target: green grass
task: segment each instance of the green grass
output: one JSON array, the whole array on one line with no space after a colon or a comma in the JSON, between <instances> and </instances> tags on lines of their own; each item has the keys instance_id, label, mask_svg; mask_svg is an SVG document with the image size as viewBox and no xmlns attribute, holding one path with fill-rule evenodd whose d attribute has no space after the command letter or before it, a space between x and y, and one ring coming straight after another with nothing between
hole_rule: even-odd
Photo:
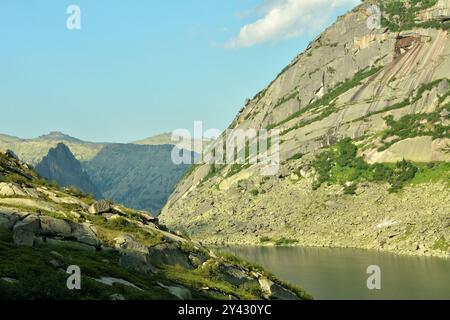
<instances>
[{"instance_id":1,"label":"green grass","mask_svg":"<svg viewBox=\"0 0 450 320\"><path fill-rule=\"evenodd\" d=\"M317 156L313 162L313 166L318 174L318 177L312 188L317 189L324 183L338 184L346 186L345 194L353 194L356 190L356 184L363 181L380 182L387 182L391 185L390 192L397 192L413 179L418 171L418 168L410 162L404 160L394 165L390 164L377 164L371 165L366 162L363 157L357 157L358 148L348 138L341 141L326 151ZM354 182L350 187L345 185L349 182Z\"/></svg>"},{"instance_id":2,"label":"green grass","mask_svg":"<svg viewBox=\"0 0 450 320\"><path fill-rule=\"evenodd\" d=\"M411 181L411 185L416 185L433 182L437 182L441 181L446 182L450 186L450 162L432 162L430 163L422 163L417 165L419 169L415 176Z\"/></svg>"},{"instance_id":3,"label":"green grass","mask_svg":"<svg viewBox=\"0 0 450 320\"><path fill-rule=\"evenodd\" d=\"M0 234L0 277L7 277L19 281L12 284L0 280L0 300L13 300L17 299L34 300L50 299L55 300L108 300L112 294L121 294L128 299L173 299L173 297L164 290L154 286L154 279L125 270L118 265L118 255L110 253L80 251L72 248L65 248L61 246L55 247L49 245L34 248L18 247L10 243L8 232L3 230ZM49 262L53 257L50 251L56 251L63 256L63 269L71 265L78 265L81 269L81 290L67 290L66 282L69 275L56 269ZM122 286L107 286L93 280L103 276L125 279L144 290L142 291Z\"/></svg>"},{"instance_id":4,"label":"green grass","mask_svg":"<svg viewBox=\"0 0 450 320\"><path fill-rule=\"evenodd\" d=\"M420 100L425 92L432 89L442 81L446 80L450 83L450 79L444 78L446 79L439 79L429 83L421 85L412 99L409 98L409 97L400 102L394 104L383 109L376 111L371 112L363 116L353 120L351 122L363 121L375 115L388 112L389 111L397 110L413 104ZM442 106L438 108L439 110L446 109L450 110L449 104ZM445 99L445 98L449 96L450 92L439 99L441 104Z\"/></svg>"},{"instance_id":5,"label":"green grass","mask_svg":"<svg viewBox=\"0 0 450 320\"><path fill-rule=\"evenodd\" d=\"M275 241L275 245L278 246L288 246L293 245L297 243L298 243L298 241L293 239L284 238L278 239L280 240Z\"/></svg>"},{"instance_id":6,"label":"green grass","mask_svg":"<svg viewBox=\"0 0 450 320\"><path fill-rule=\"evenodd\" d=\"M389 28L391 31L395 32L414 29L415 28L432 28L448 30L449 26L449 22L433 21L420 22L416 21L417 14L421 11L432 7L436 5L437 0L409 0L409 6L406 6L406 1L394 0L396 1L388 1L380 3L381 10L383 14L382 21L382 25Z\"/></svg>"},{"instance_id":7,"label":"green grass","mask_svg":"<svg viewBox=\"0 0 450 320\"><path fill-rule=\"evenodd\" d=\"M149 247L151 247L163 242L164 237L162 233L158 232L153 232L147 231L138 226L133 223L122 217L116 219L112 219L108 220L106 218L99 216L93 216L89 217L94 223L96 227L98 235L104 244L109 246L114 247L115 243L114 239L119 236L124 234L128 234L132 236L136 240Z\"/></svg>"},{"instance_id":8,"label":"green grass","mask_svg":"<svg viewBox=\"0 0 450 320\"><path fill-rule=\"evenodd\" d=\"M306 300L313 300L312 296L307 293L302 289L296 286L281 280L277 278L271 273L269 271L265 270L259 265L255 263L249 262L229 253L220 252L216 255L224 262L239 267L239 268L248 272L258 272L264 274L268 279L281 286L293 292L298 296Z\"/></svg>"},{"instance_id":9,"label":"green grass","mask_svg":"<svg viewBox=\"0 0 450 320\"><path fill-rule=\"evenodd\" d=\"M438 250L446 252L450 249L450 242L448 241L443 237L440 238L440 239L435 242L432 248L434 250Z\"/></svg>"},{"instance_id":10,"label":"green grass","mask_svg":"<svg viewBox=\"0 0 450 320\"><path fill-rule=\"evenodd\" d=\"M295 91L279 99L277 103L275 104L274 108L276 108L293 99L297 98L299 94L297 91Z\"/></svg>"},{"instance_id":11,"label":"green grass","mask_svg":"<svg viewBox=\"0 0 450 320\"><path fill-rule=\"evenodd\" d=\"M294 155L288 159L287 158L287 162L301 159L305 156L304 155L303 153L298 153Z\"/></svg>"}]
</instances>

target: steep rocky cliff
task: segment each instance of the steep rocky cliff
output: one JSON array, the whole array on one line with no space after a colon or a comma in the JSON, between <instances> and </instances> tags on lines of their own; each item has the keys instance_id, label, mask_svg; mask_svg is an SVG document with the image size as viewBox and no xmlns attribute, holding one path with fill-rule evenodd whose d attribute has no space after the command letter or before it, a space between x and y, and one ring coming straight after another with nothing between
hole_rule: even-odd
<instances>
[{"instance_id":1,"label":"steep rocky cliff","mask_svg":"<svg viewBox=\"0 0 450 320\"><path fill-rule=\"evenodd\" d=\"M367 1L341 17L315 40L282 71L275 80L248 102L230 125L231 129L280 129L280 172L274 177L260 177L259 165L195 165L187 177L180 182L163 211L161 218L170 227L177 228L202 241L214 243L269 243L372 248L411 254L449 255L450 234L449 230L450 194L449 190L450 132L450 35L449 31L450 1L405 1ZM381 28L368 29L368 6L377 4L382 11Z\"/></svg>"}]
</instances>

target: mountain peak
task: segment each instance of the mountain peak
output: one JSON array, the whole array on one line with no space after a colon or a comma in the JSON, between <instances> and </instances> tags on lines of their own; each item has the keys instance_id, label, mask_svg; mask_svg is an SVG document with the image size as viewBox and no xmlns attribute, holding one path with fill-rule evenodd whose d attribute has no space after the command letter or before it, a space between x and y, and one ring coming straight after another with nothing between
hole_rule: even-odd
<instances>
[{"instance_id":1,"label":"mountain peak","mask_svg":"<svg viewBox=\"0 0 450 320\"><path fill-rule=\"evenodd\" d=\"M80 142L82 141L78 139L70 136L61 132L57 131L53 131L45 135L40 136L38 139L43 140L54 140L59 141L76 142Z\"/></svg>"},{"instance_id":2,"label":"mountain peak","mask_svg":"<svg viewBox=\"0 0 450 320\"><path fill-rule=\"evenodd\" d=\"M63 143L58 143L56 147L49 150L48 154L43 159L36 167L36 171L43 177L51 181L56 181L63 187L74 186L85 192L90 193L97 197L101 194L100 193L92 182L87 174L83 170L79 161L74 156L70 149Z\"/></svg>"}]
</instances>

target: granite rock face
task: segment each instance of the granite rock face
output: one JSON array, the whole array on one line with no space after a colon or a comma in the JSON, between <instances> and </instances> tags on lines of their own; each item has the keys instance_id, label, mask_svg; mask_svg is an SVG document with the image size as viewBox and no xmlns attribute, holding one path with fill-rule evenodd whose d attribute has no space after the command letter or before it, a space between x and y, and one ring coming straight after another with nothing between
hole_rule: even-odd
<instances>
[{"instance_id":1,"label":"granite rock face","mask_svg":"<svg viewBox=\"0 0 450 320\"><path fill-rule=\"evenodd\" d=\"M231 165L197 165L194 171L180 182L162 212L161 221L171 227L186 232L192 237L214 243L260 243L261 237L291 238L304 245L347 246L379 249L412 254L427 254L448 256L448 250L434 250L439 239L450 244L450 238L445 223L448 207L449 192L445 181L435 181L406 189L403 196L388 193L384 185L370 185L352 198L334 197L343 193L340 189L334 190L333 186L311 190L317 174L308 169L316 155L346 138L350 138L358 147L358 154L369 163L388 163L406 160L421 163L450 161L449 81L450 77L450 35L446 18L450 7L449 2L440 0L429 7L410 7L407 1L399 2L404 13L410 9L415 15L414 21L396 22L402 19L387 4L393 1L368 1L341 17L327 29L300 54L264 89L248 102L230 125L230 129L280 129L279 151L281 164L277 175L269 179L261 177L259 165L242 166L237 169ZM384 244L383 233L372 226L394 215L400 220L399 227L407 236L389 238ZM381 5L384 19L381 29L370 30L367 26L367 7L372 4ZM421 238L422 229L434 233L430 238ZM426 250L416 250L416 241ZM431 210L419 210L417 206L423 205ZM379 203L374 201L379 198L387 200ZM396 209L383 208L387 204ZM422 213L426 218L417 220Z\"/></svg>"}]
</instances>

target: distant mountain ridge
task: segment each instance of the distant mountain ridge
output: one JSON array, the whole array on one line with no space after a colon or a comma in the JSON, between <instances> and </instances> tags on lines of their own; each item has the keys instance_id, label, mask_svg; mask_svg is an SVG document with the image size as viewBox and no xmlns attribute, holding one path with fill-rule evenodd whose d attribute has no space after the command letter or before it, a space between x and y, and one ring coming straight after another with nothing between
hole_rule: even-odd
<instances>
[{"instance_id":1,"label":"distant mountain ridge","mask_svg":"<svg viewBox=\"0 0 450 320\"><path fill-rule=\"evenodd\" d=\"M55 131L53 131L48 134L38 137L39 140L64 141L72 142L76 142L83 143L83 141L79 139L72 137L61 132Z\"/></svg>"},{"instance_id":2,"label":"distant mountain ridge","mask_svg":"<svg viewBox=\"0 0 450 320\"><path fill-rule=\"evenodd\" d=\"M181 148L187 150L194 151L194 143L197 142L202 141L204 147L210 144L213 140L208 138L198 139L185 138L181 141L172 141L172 133L164 133L159 135L153 136L145 139L132 142L132 144L143 145L176 145Z\"/></svg>"},{"instance_id":3,"label":"distant mountain ridge","mask_svg":"<svg viewBox=\"0 0 450 320\"><path fill-rule=\"evenodd\" d=\"M172 164L171 157L171 151L174 147L170 139L170 134L165 134L152 138L145 139L145 143L135 144L96 143L81 140L60 132L52 132L33 139L26 139L0 134L0 151L12 150L24 161L35 166L48 167L48 163L53 164L53 160L49 161L45 158L51 149L58 148L58 144L63 143L88 175L98 192L99 197L108 198L136 209L158 212L162 207L178 181L183 175L187 167L186 165L178 166ZM59 171L57 176L51 180L56 180L60 185L65 185L67 179L73 183L74 177L69 165L66 169L68 176L64 176L63 171ZM80 189L87 192L98 193L86 184L79 184ZM78 167L73 160L71 162L74 167ZM66 163L67 159L61 162Z\"/></svg>"}]
</instances>

